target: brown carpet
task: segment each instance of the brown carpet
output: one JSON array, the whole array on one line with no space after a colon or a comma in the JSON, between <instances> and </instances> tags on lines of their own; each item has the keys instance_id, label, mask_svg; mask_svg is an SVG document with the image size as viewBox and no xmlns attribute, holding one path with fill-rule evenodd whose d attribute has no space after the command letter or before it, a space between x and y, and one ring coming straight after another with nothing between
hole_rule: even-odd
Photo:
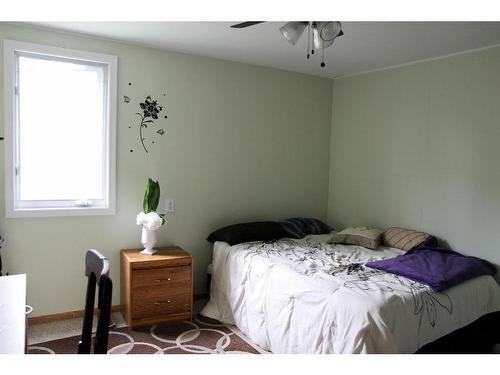
<instances>
[{"instance_id":1,"label":"brown carpet","mask_svg":"<svg viewBox=\"0 0 500 375\"><path fill-rule=\"evenodd\" d=\"M192 321L183 321L132 330L121 328L111 330L108 343L108 354L217 354L232 353L259 354L259 352L225 325L217 321L199 315ZM76 354L80 336L75 336L41 343L28 347L28 354Z\"/></svg>"}]
</instances>

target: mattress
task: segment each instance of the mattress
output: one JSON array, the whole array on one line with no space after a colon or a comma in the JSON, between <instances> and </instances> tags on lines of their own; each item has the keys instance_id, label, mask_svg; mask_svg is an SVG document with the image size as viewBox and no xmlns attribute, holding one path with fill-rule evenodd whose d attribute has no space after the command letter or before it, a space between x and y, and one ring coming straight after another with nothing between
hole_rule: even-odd
<instances>
[{"instance_id":1,"label":"mattress","mask_svg":"<svg viewBox=\"0 0 500 375\"><path fill-rule=\"evenodd\" d=\"M230 324L234 324L257 345L274 353L413 353L424 345L467 325L486 314L500 310L500 287L492 276L482 276L467 281L440 293L432 292L429 287L400 276L365 267L366 262L393 257L404 253L396 248L382 247L372 250L357 246L328 244L331 235L311 235L299 240L285 239L274 242L254 242L231 246L223 241L214 243L212 281L209 301L202 311L202 315Z\"/></svg>"}]
</instances>

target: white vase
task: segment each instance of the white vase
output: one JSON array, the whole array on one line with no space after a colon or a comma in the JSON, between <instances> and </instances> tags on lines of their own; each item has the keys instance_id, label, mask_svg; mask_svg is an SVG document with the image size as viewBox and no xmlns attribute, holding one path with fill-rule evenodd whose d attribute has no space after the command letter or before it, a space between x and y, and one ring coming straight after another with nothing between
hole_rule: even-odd
<instances>
[{"instance_id":1,"label":"white vase","mask_svg":"<svg viewBox=\"0 0 500 375\"><path fill-rule=\"evenodd\" d=\"M139 253L146 255L152 255L154 254L158 251L153 249L155 245L157 240L156 235L156 230L150 230L143 226L142 230L141 241L142 245L143 243L144 249Z\"/></svg>"}]
</instances>

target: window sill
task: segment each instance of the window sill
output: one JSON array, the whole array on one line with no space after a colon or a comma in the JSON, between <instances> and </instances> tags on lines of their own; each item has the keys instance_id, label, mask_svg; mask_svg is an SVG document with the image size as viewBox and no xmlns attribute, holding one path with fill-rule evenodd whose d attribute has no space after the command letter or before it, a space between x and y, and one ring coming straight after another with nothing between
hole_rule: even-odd
<instances>
[{"instance_id":1,"label":"window sill","mask_svg":"<svg viewBox=\"0 0 500 375\"><path fill-rule=\"evenodd\" d=\"M79 216L94 216L111 215L115 215L115 209L110 207L106 208L92 207L71 207L67 208L49 208L51 209L43 208L39 209L29 208L9 210L6 211L6 218L19 218L42 217L56 217Z\"/></svg>"}]
</instances>

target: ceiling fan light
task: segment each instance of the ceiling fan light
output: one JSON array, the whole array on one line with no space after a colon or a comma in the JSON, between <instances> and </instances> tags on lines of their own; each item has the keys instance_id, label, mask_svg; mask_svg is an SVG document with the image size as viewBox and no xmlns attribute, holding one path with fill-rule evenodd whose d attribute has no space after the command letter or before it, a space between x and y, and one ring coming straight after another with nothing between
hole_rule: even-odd
<instances>
[{"instance_id":1,"label":"ceiling fan light","mask_svg":"<svg viewBox=\"0 0 500 375\"><path fill-rule=\"evenodd\" d=\"M307 25L307 22L288 22L279 29L285 39L287 40L293 45L297 42L303 33Z\"/></svg>"},{"instance_id":2,"label":"ceiling fan light","mask_svg":"<svg viewBox=\"0 0 500 375\"><path fill-rule=\"evenodd\" d=\"M337 21L333 21L335 22L326 22L322 29L321 28L320 34L323 40L327 41L328 40L334 40L335 38L339 36L342 31L341 23Z\"/></svg>"},{"instance_id":3,"label":"ceiling fan light","mask_svg":"<svg viewBox=\"0 0 500 375\"><path fill-rule=\"evenodd\" d=\"M316 22L316 26L313 31L313 38L314 48L317 49L326 48L332 45L336 37L342 35L342 31L340 22Z\"/></svg>"},{"instance_id":4,"label":"ceiling fan light","mask_svg":"<svg viewBox=\"0 0 500 375\"><path fill-rule=\"evenodd\" d=\"M318 27L313 29L313 42L314 48L318 50L323 48L327 48L333 44L333 40L329 41L324 41L321 37L321 22L317 22Z\"/></svg>"}]
</instances>

